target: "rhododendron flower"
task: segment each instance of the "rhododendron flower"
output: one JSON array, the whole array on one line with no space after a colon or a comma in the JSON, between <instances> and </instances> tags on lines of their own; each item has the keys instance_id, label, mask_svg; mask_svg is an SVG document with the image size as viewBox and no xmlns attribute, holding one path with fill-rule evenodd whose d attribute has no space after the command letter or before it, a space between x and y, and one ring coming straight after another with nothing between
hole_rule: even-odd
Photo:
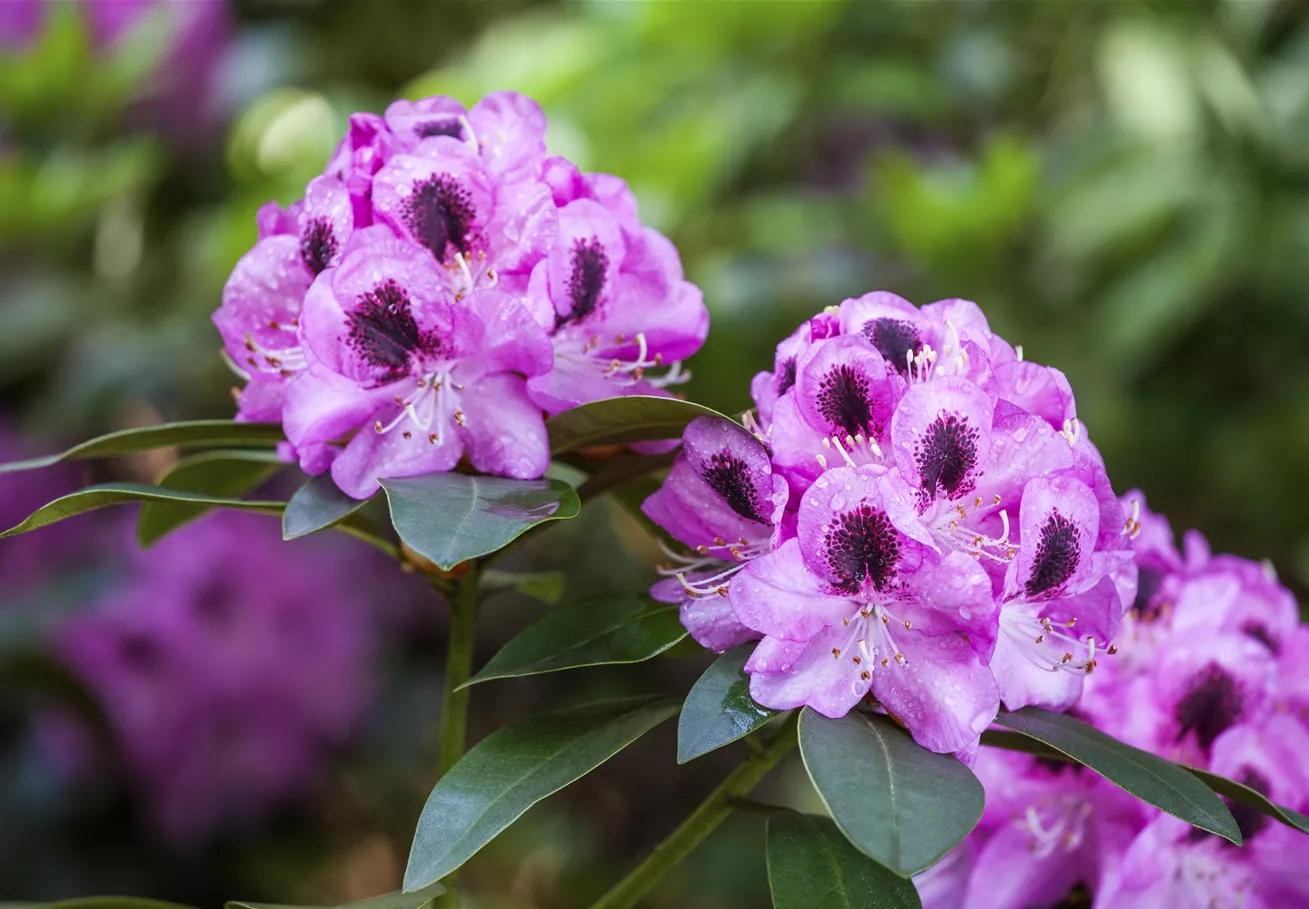
<instances>
[{"instance_id":1,"label":"rhododendron flower","mask_svg":"<svg viewBox=\"0 0 1309 909\"><path fill-rule=\"evenodd\" d=\"M540 324L550 333L555 349L555 369L528 382L533 398L551 414L593 400L627 394L666 394L665 387L686 380L679 362L699 349L708 332L708 314L698 288L684 280L678 252L666 238L638 221L636 200L624 182L607 174L581 174L563 158L548 160L544 178L550 183L559 218L559 236L548 257L533 269L529 289L530 305ZM665 365L671 368L657 377L650 371Z\"/></svg>"},{"instance_id":2,"label":"rhododendron flower","mask_svg":"<svg viewBox=\"0 0 1309 909\"><path fill-rule=\"evenodd\" d=\"M238 394L239 419L282 421L295 456L309 474L331 469L341 489L358 498L373 494L380 479L452 469L465 455L475 469L521 479L540 476L549 464L543 416L589 401L625 394L667 394L663 387L685 379L679 362L700 348L709 320L698 289L683 279L679 256L666 238L640 223L634 198L619 178L581 173L563 158L546 158L544 115L534 101L511 92L490 94L471 109L446 96L395 102L381 115L356 113L323 174L309 183L305 198L284 210L270 203L259 214L260 240L235 268L216 316L230 365L247 384Z\"/></svg>"},{"instance_id":3,"label":"rhododendron flower","mask_svg":"<svg viewBox=\"0 0 1309 909\"><path fill-rule=\"evenodd\" d=\"M330 265L336 265L353 228L353 209L344 185L333 177L319 177L310 184L304 201L284 210L270 202L259 213L260 241L238 262L224 289L222 304L212 317L222 336L230 367L248 382L245 388L237 393L238 420L279 421L286 385L307 366L298 330L305 296L314 277Z\"/></svg>"},{"instance_id":4,"label":"rhododendron flower","mask_svg":"<svg viewBox=\"0 0 1309 909\"><path fill-rule=\"evenodd\" d=\"M928 749L946 752L968 748L997 714L999 694L986 662L994 642L996 608L989 579L972 557L956 552L943 557L898 531L887 516L876 483L886 468L869 466L828 470L806 493L799 508L797 538L783 543L774 553L751 562L730 584L731 603L739 619L765 637L746 666L754 699L768 707L789 708L807 704L830 718L843 716L870 691Z\"/></svg>"},{"instance_id":5,"label":"rhododendron flower","mask_svg":"<svg viewBox=\"0 0 1309 909\"><path fill-rule=\"evenodd\" d=\"M285 427L291 443L303 448L355 433L331 467L333 477L344 492L361 499L376 491L379 477L402 477L453 468L466 451L476 469L524 479L541 475L550 461L543 414L527 397L524 377L550 369L550 342L525 309L511 297L494 289L479 290L457 303L447 302L446 274L423 248L398 240L384 240L351 252L339 267L326 270L316 280L306 302L300 330L313 361L287 392Z\"/></svg>"},{"instance_id":6,"label":"rhododendron flower","mask_svg":"<svg viewBox=\"0 0 1309 909\"><path fill-rule=\"evenodd\" d=\"M827 468L881 463L885 462L891 419L905 384L862 337L845 335L812 343L796 362L794 386L775 403L769 437L776 463L791 481L798 495Z\"/></svg>"},{"instance_id":7,"label":"rhododendron flower","mask_svg":"<svg viewBox=\"0 0 1309 909\"><path fill-rule=\"evenodd\" d=\"M781 530L779 524L789 495L785 479L773 473L766 448L754 436L728 420L704 416L692 420L683 433L683 446L664 485L641 505L645 515L695 552L689 557L670 553L677 565L665 571L673 576L653 586L651 594L662 601L681 604L681 621L697 642L719 652L760 636L737 620L726 598L728 580L753 558L771 549Z\"/></svg>"}]
</instances>

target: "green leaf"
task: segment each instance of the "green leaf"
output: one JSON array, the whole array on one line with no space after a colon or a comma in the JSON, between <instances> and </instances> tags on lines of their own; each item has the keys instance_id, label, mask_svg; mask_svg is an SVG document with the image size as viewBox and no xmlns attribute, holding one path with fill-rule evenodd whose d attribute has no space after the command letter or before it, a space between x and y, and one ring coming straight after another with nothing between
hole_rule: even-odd
<instances>
[{"instance_id":1,"label":"green leaf","mask_svg":"<svg viewBox=\"0 0 1309 909\"><path fill-rule=\"evenodd\" d=\"M547 423L552 453L558 454L590 446L680 438L686 425L698 416L705 415L727 418L712 409L680 399L651 396L626 396L594 401L562 412L550 418Z\"/></svg>"},{"instance_id":2,"label":"green leaf","mask_svg":"<svg viewBox=\"0 0 1309 909\"><path fill-rule=\"evenodd\" d=\"M1305 833L1309 833L1309 818L1297 811L1278 805L1256 790L1238 782L1197 768L1181 765L1188 771L1196 776L1212 790L1233 800L1251 807L1293 828Z\"/></svg>"},{"instance_id":3,"label":"green leaf","mask_svg":"<svg viewBox=\"0 0 1309 909\"><path fill-rule=\"evenodd\" d=\"M1222 801L1202 782L1183 768L1162 758L1120 742L1088 724L1067 715L1031 707L1013 712L1001 712L995 723L1034 739L1083 764L1135 796L1195 826L1221 836L1238 845L1243 841L1239 828Z\"/></svg>"},{"instance_id":4,"label":"green leaf","mask_svg":"<svg viewBox=\"0 0 1309 909\"><path fill-rule=\"evenodd\" d=\"M754 644L747 644L721 654L692 687L681 710L678 729L678 763L684 763L740 739L767 724L779 712L756 704L749 692L749 677L744 671L744 665L753 649Z\"/></svg>"},{"instance_id":5,"label":"green leaf","mask_svg":"<svg viewBox=\"0 0 1309 909\"><path fill-rule=\"evenodd\" d=\"M434 883L426 887L412 892L398 891L371 898L333 906L320 905L316 906L299 906L280 904L239 901L228 901L225 905L227 909L422 909L446 891L440 883Z\"/></svg>"},{"instance_id":6,"label":"green leaf","mask_svg":"<svg viewBox=\"0 0 1309 909\"><path fill-rule=\"evenodd\" d=\"M515 572L487 569L480 574L479 589L485 592L512 589L523 595L533 597L550 605L556 605L562 597L566 587L566 576L562 571Z\"/></svg>"},{"instance_id":7,"label":"green leaf","mask_svg":"<svg viewBox=\"0 0 1309 909\"><path fill-rule=\"evenodd\" d=\"M839 720L831 720L805 707L799 725L801 751L809 776L839 828L856 848L904 878L920 872L938 860L972 830L980 818L984 804L984 790L970 769L951 755L933 753L914 743L907 733L885 716L853 712Z\"/></svg>"},{"instance_id":8,"label":"green leaf","mask_svg":"<svg viewBox=\"0 0 1309 909\"><path fill-rule=\"evenodd\" d=\"M281 514L285 503L278 501L262 501L226 498L178 490L171 490L141 483L106 483L88 487L60 498L40 508L20 524L0 534L0 539L28 532L86 512L117 504L154 501L233 508L271 514Z\"/></svg>"},{"instance_id":9,"label":"green leaf","mask_svg":"<svg viewBox=\"0 0 1309 909\"><path fill-rule=\"evenodd\" d=\"M40 903L0 903L0 906L28 909L102 909L192 909L183 904L132 896L90 896Z\"/></svg>"},{"instance_id":10,"label":"green leaf","mask_svg":"<svg viewBox=\"0 0 1309 909\"><path fill-rule=\"evenodd\" d=\"M774 909L921 909L921 903L913 883L896 875L854 848L830 819L781 809L770 816L766 826L766 855L769 882Z\"/></svg>"},{"instance_id":11,"label":"green leaf","mask_svg":"<svg viewBox=\"0 0 1309 909\"><path fill-rule=\"evenodd\" d=\"M280 424L238 422L230 420L203 420L164 424L118 431L79 444L61 453L0 465L0 474L47 467L65 460L111 457L169 446L247 446L270 447L285 439Z\"/></svg>"},{"instance_id":12,"label":"green leaf","mask_svg":"<svg viewBox=\"0 0 1309 909\"><path fill-rule=\"evenodd\" d=\"M158 483L159 487L237 499L259 486L286 464L273 451L251 450L223 450L201 453L178 461ZM203 515L212 506L162 502L148 502L142 507L137 524L137 536L142 546L148 546L178 527Z\"/></svg>"},{"instance_id":13,"label":"green leaf","mask_svg":"<svg viewBox=\"0 0 1309 909\"><path fill-rule=\"evenodd\" d=\"M688 634L679 622L677 606L659 603L644 595L628 595L595 597L554 610L515 636L477 673L460 687L494 679L525 676L593 665L634 663L650 659L678 643Z\"/></svg>"},{"instance_id":14,"label":"green leaf","mask_svg":"<svg viewBox=\"0 0 1309 909\"><path fill-rule=\"evenodd\" d=\"M295 492L289 501L283 514L283 539L290 541L329 528L353 514L365 505L370 500L357 500L341 492L329 473L323 473L310 479Z\"/></svg>"},{"instance_id":15,"label":"green leaf","mask_svg":"<svg viewBox=\"0 0 1309 909\"><path fill-rule=\"evenodd\" d=\"M656 455L629 455L604 462L577 487L579 496L583 503L604 493L624 486L638 479L646 477L655 472L665 470L673 464L676 455L675 451Z\"/></svg>"},{"instance_id":16,"label":"green leaf","mask_svg":"<svg viewBox=\"0 0 1309 909\"><path fill-rule=\"evenodd\" d=\"M385 479L380 482L388 498L393 524L403 543L447 572L466 560L498 551L530 528L544 522L575 517L581 508L575 489L560 480L520 480L446 472L402 479Z\"/></svg>"},{"instance_id":17,"label":"green leaf","mask_svg":"<svg viewBox=\"0 0 1309 909\"><path fill-rule=\"evenodd\" d=\"M676 703L666 698L642 697L606 702L542 714L497 731L478 743L434 786L419 820L403 883L407 892L424 887L454 871L537 802L581 777L678 711Z\"/></svg>"}]
</instances>

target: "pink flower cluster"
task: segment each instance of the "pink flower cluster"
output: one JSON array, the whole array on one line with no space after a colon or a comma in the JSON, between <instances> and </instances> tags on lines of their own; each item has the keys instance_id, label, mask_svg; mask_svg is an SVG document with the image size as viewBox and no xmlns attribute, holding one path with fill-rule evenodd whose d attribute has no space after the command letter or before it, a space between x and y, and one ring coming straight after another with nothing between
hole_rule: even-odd
<instances>
[{"instance_id":1,"label":"pink flower cluster","mask_svg":"<svg viewBox=\"0 0 1309 909\"><path fill-rule=\"evenodd\" d=\"M1309 630L1301 625L1295 600L1266 566L1233 556L1213 556L1198 532L1186 535L1184 556L1176 550L1167 520L1145 510L1140 493L1130 493L1123 501L1141 512L1136 555L1141 587L1118 635L1119 654L1089 680L1077 714L1115 737L1159 755L1242 782L1284 806L1304 812L1309 805L1309 680L1302 668L1309 659ZM1082 904L1127 909L1235 907L1242 909L1292 909L1309 906L1309 839L1242 804L1228 803L1246 842L1240 848L1139 802L1090 771L1071 765L989 750L980 753L975 768L987 788L986 810L979 828L950 856L917 880L927 909L1019 909L1055 906L1072 892L1082 892Z\"/></svg>"},{"instance_id":2,"label":"pink flower cluster","mask_svg":"<svg viewBox=\"0 0 1309 909\"><path fill-rule=\"evenodd\" d=\"M758 639L747 665L754 700L772 708L810 707L829 717L841 717L870 694L928 749L970 756L1002 703L1012 709L1032 704L1065 710L1079 699L1084 677L1100 663L1136 593L1131 521L1111 489L1101 458L1079 425L1069 384L1058 370L1030 362L991 330L978 306L952 299L918 308L891 293L871 293L817 315L778 346L774 371L758 374L751 385L758 415L747 415L748 429L705 417L688 426L682 450L664 486L645 503L646 514L693 550L652 593L682 605L682 621L699 642L717 651Z\"/></svg>"},{"instance_id":3,"label":"pink flower cluster","mask_svg":"<svg viewBox=\"0 0 1309 909\"><path fill-rule=\"evenodd\" d=\"M677 365L701 346L709 326L700 291L684 279L679 256L667 238L640 223L635 199L623 180L606 174L583 174L566 159L546 155L544 114L531 99L508 92L489 95L469 110L447 96L392 103L383 116L357 113L325 171L308 185L304 199L283 210L272 202L259 212L259 242L236 264L215 317L233 368L248 382L238 397L240 419L281 421L305 471L330 471L342 491L361 499L377 491L378 479L450 470L465 456L478 471L519 478L539 477L550 463L544 416L589 401L626 394L658 394L683 377Z\"/></svg>"}]
</instances>

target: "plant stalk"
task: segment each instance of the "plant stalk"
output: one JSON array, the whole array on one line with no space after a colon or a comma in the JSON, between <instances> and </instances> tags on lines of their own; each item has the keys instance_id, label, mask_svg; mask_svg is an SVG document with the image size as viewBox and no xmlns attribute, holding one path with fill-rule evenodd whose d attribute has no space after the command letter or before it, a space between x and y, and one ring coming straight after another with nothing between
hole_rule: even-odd
<instances>
[{"instance_id":1,"label":"plant stalk","mask_svg":"<svg viewBox=\"0 0 1309 909\"><path fill-rule=\"evenodd\" d=\"M449 636L442 705L438 763L438 779L444 776L465 753L467 734L467 717L470 689L456 690L471 676L475 642L480 566L475 562L460 580L450 601L451 606ZM458 896L453 888L456 874L452 873L441 881L448 890L436 900L435 905L441 909L458 909Z\"/></svg>"},{"instance_id":2,"label":"plant stalk","mask_svg":"<svg viewBox=\"0 0 1309 909\"><path fill-rule=\"evenodd\" d=\"M793 714L768 741L762 751L753 752L639 865L592 905L591 909L633 909L664 875L681 861L730 815L734 808L732 800L747 795L797 743L797 714Z\"/></svg>"}]
</instances>

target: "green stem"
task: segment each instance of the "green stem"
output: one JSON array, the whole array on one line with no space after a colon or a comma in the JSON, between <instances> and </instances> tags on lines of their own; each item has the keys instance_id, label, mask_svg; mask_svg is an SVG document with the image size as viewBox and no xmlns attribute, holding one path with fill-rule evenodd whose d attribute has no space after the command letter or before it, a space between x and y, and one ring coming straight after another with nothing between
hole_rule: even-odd
<instances>
[{"instance_id":1,"label":"green stem","mask_svg":"<svg viewBox=\"0 0 1309 909\"><path fill-rule=\"evenodd\" d=\"M457 690L471 675L474 652L480 566L474 563L460 581L450 601L451 606L448 647L442 706L438 764L438 779L446 774L464 754L466 746L467 718L470 689ZM448 891L435 903L442 909L457 909L458 897L453 888L455 874L442 879Z\"/></svg>"},{"instance_id":2,"label":"green stem","mask_svg":"<svg viewBox=\"0 0 1309 909\"><path fill-rule=\"evenodd\" d=\"M797 715L792 715L770 740L762 751L752 753L635 869L592 905L591 909L633 909L664 875L681 861L733 812L731 800L747 795L797 743Z\"/></svg>"}]
</instances>

